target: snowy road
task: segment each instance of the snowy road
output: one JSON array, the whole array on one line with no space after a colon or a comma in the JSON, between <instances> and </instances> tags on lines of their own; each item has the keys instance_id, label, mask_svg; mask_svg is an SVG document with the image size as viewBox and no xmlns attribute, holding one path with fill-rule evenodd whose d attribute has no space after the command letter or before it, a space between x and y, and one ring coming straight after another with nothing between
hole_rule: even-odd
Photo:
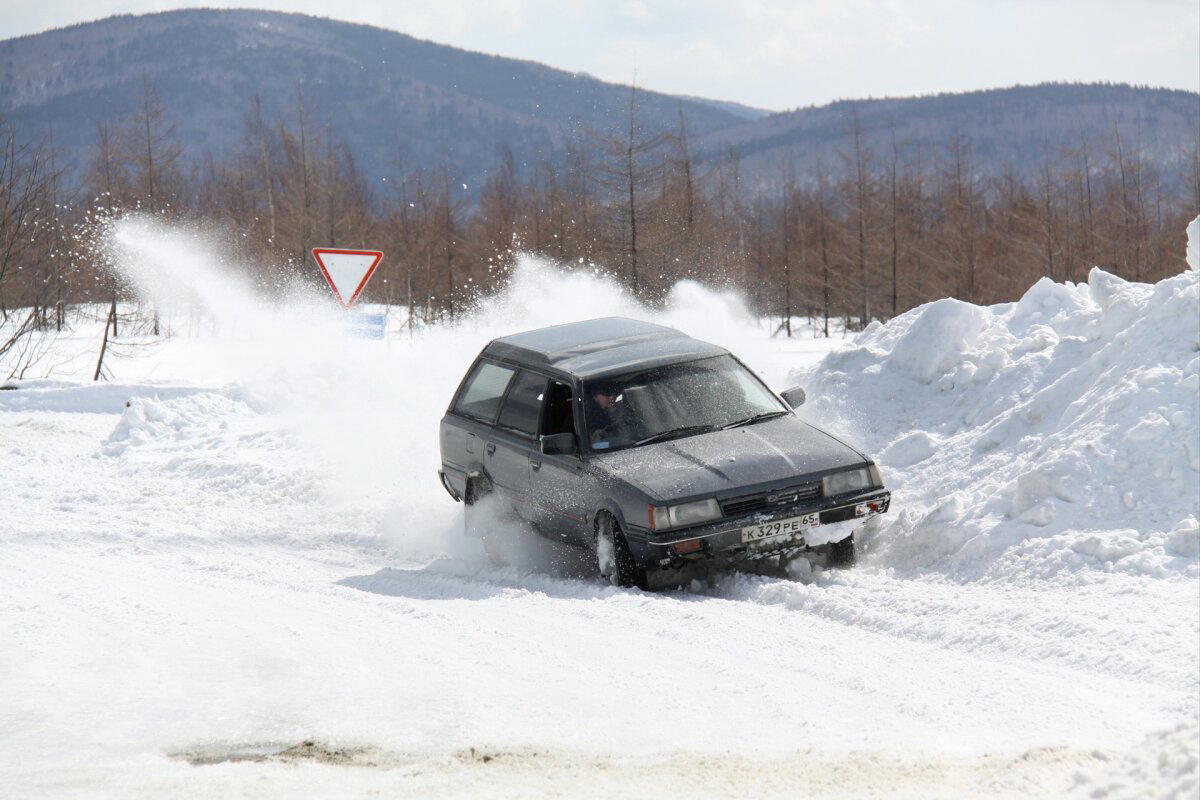
<instances>
[{"instance_id":1,"label":"snowy road","mask_svg":"<svg viewBox=\"0 0 1200 800\"><path fill-rule=\"evenodd\" d=\"M1127 645L1124 621L1097 622L1094 595L1063 608L1060 592L971 590L870 576L807 586L768 580L735 580L707 595L650 596L540 575L498 575L434 566L363 573L361 565L260 548L195 557L184 550L147 553L65 548L36 553L38 566L3 578L20 605L3 611L38 623L5 634L22 652L41 654L7 675L5 709L25 721L5 750L23 749L22 779L58 793L67 767L71 782L120 778L190 781L206 777L169 755L304 741L442 756L469 749L631 756L711 753L782 759L800 750L837 763L862 751L935 760L997 754L1014 758L1042 747L1084 751L1128 748L1163 720L1189 711L1188 675L1161 665L1186 663L1186 638L1160 650L1107 658ZM1184 586L1123 610L1128 618L1153 615L1169 603L1188 605Z\"/></svg>"},{"instance_id":2,"label":"snowy road","mask_svg":"<svg viewBox=\"0 0 1200 800\"><path fill-rule=\"evenodd\" d=\"M1040 796L1112 790L1112 796L1159 796L1193 774L1200 608L1195 572L1091 568L998 572L967 580L950 571L895 569L886 548L865 554L862 568L799 581L739 576L660 595L603 586L576 554L530 544L521 568L496 569L458 535L458 509L435 484L435 422L466 361L492 333L485 324L407 343L333 343L289 362L273 334L181 335L115 362L113 384L28 382L0 399L0 745L0 794L26 797L190 795L355 796L375 791L433 796L610 796L615 791L673 796ZM671 324L703 324L779 385L790 370L814 363L828 348L812 340L781 343L721 312L718 298L697 294ZM520 285L495 310L495 328L523 315ZM605 312L626 303L595 280L591 302ZM64 353L92 342L83 337L58 344Z\"/></svg>"}]
</instances>

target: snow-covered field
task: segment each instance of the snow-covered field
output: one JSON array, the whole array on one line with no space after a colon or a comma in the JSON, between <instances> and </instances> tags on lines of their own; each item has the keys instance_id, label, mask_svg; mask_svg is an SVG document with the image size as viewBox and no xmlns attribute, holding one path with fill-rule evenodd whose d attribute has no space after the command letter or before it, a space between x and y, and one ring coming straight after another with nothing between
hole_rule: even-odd
<instances>
[{"instance_id":1,"label":"snow-covered field","mask_svg":"<svg viewBox=\"0 0 1200 800\"><path fill-rule=\"evenodd\" d=\"M349 337L330 300L300 292L273 304L230 277L230 266L191 234L134 222L117 227L114 254L171 335L122 341L106 361L112 380L92 384L101 325L82 325L52 342L53 375L0 393L0 797L451 796L1196 797L1200 767L1200 272L1148 286L1127 284L1099 271L1081 286L1038 283L1019 303L982 309L947 299L916 310L853 340L775 339L731 297L684 283L661 309L640 308L605 279L526 260L506 293L454 325L370 341ZM802 415L837 430L878 456L897 499L855 570L793 580L736 575L658 595L602 585L580 554L529 542L521 568L494 568L459 533L459 509L437 484L436 423L469 360L493 335L612 312L663 322L734 349L779 389L800 381L810 392Z\"/></svg>"}]
</instances>

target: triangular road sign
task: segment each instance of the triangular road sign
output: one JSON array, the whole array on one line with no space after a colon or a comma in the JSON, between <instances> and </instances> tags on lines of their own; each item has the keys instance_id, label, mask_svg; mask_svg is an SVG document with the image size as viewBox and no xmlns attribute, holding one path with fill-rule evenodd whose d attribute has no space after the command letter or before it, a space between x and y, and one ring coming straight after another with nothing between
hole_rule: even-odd
<instances>
[{"instance_id":1,"label":"triangular road sign","mask_svg":"<svg viewBox=\"0 0 1200 800\"><path fill-rule=\"evenodd\" d=\"M313 248L312 253L320 269L338 301L347 309L354 303L375 271L383 256L382 251L321 248Z\"/></svg>"}]
</instances>

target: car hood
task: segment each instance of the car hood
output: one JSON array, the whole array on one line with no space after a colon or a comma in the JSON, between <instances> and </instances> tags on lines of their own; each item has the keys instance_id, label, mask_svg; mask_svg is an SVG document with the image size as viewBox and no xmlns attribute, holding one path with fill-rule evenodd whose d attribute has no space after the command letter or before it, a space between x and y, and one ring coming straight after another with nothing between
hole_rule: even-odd
<instances>
[{"instance_id":1,"label":"car hood","mask_svg":"<svg viewBox=\"0 0 1200 800\"><path fill-rule=\"evenodd\" d=\"M865 456L834 437L792 415L758 423L599 455L595 462L615 477L633 484L660 500L668 500L706 494L719 494L740 488L746 488L842 467L850 467L865 462Z\"/></svg>"}]
</instances>

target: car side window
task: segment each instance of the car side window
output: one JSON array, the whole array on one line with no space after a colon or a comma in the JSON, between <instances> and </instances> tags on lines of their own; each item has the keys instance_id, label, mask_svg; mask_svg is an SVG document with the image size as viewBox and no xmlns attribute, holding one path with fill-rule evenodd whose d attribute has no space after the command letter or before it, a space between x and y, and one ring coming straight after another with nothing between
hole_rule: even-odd
<instances>
[{"instance_id":1,"label":"car side window","mask_svg":"<svg viewBox=\"0 0 1200 800\"><path fill-rule=\"evenodd\" d=\"M545 403L545 410L543 414L541 433L545 435L564 433L575 433L573 410L573 393L570 385L557 381L551 381Z\"/></svg>"},{"instance_id":2,"label":"car side window","mask_svg":"<svg viewBox=\"0 0 1200 800\"><path fill-rule=\"evenodd\" d=\"M481 360L469 376L453 409L457 412L490 423L495 420L505 391L516 370Z\"/></svg>"},{"instance_id":3,"label":"car side window","mask_svg":"<svg viewBox=\"0 0 1200 800\"><path fill-rule=\"evenodd\" d=\"M522 371L515 380L505 399L496 425L508 428L529 436L536 435L540 412L545 395L548 378L531 372Z\"/></svg>"}]
</instances>

